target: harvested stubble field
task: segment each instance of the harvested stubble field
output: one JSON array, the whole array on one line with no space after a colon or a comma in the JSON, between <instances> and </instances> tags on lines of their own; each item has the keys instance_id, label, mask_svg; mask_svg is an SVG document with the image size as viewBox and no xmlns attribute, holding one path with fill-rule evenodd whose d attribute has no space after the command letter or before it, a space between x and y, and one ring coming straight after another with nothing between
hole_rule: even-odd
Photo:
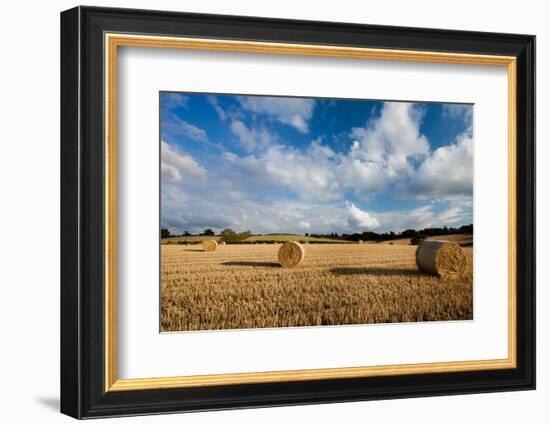
<instances>
[{"instance_id":1,"label":"harvested stubble field","mask_svg":"<svg viewBox=\"0 0 550 425\"><path fill-rule=\"evenodd\" d=\"M295 269L282 269L276 261L279 245L223 245L213 252L204 252L197 246L162 245L161 297L161 331L174 331L308 326L473 319L472 247L463 248L469 261L465 277L445 280L419 272L415 262L415 246L372 244L330 244L326 245L307 245L305 261Z\"/></svg>"}]
</instances>

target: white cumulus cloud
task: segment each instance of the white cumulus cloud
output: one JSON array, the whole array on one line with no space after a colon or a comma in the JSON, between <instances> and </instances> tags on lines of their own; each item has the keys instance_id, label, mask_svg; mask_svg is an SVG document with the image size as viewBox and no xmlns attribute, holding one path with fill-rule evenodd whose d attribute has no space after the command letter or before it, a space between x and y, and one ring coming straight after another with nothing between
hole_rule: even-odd
<instances>
[{"instance_id":1,"label":"white cumulus cloud","mask_svg":"<svg viewBox=\"0 0 550 425\"><path fill-rule=\"evenodd\" d=\"M411 103L386 102L382 108L380 116L370 121L366 127L354 128L350 134L354 139L347 151L335 153L330 147L322 144L322 138L314 139L305 150L283 144L273 136L261 129L248 128L240 121L234 121L231 126L232 131L239 137L241 144L246 151L255 154L242 158L232 155L231 162L245 172L269 184L284 187L304 200L317 199L326 201L345 198L345 192L351 192L364 199L387 188L390 184L413 174L413 160L426 157L429 153L429 144L425 136L420 133L422 113L419 107ZM267 147L259 152L255 152L258 145ZM263 98L253 98L255 103L260 102Z\"/></svg>"},{"instance_id":2,"label":"white cumulus cloud","mask_svg":"<svg viewBox=\"0 0 550 425\"><path fill-rule=\"evenodd\" d=\"M383 106L379 117L369 122L367 126L352 129L351 136L355 139L351 149L350 156L357 160L374 162L383 167L388 177L395 178L405 174L411 174L413 170L410 159L421 158L429 153L431 147L426 137L419 132L423 113L421 108L412 103L400 102L386 102Z\"/></svg>"},{"instance_id":3,"label":"white cumulus cloud","mask_svg":"<svg viewBox=\"0 0 550 425\"><path fill-rule=\"evenodd\" d=\"M311 228L311 224L307 221L302 220L302 221L299 222L299 226L304 229L309 229Z\"/></svg>"},{"instance_id":4,"label":"white cumulus cloud","mask_svg":"<svg viewBox=\"0 0 550 425\"><path fill-rule=\"evenodd\" d=\"M342 194L339 180L336 175L337 170L332 159L334 152L328 148L320 145L314 140L306 151L279 144L272 145L258 154L244 157L229 156L225 157L238 173L244 174L249 178L253 178L256 183L268 187L282 188L297 195L300 199L309 201L315 199L324 201L341 198Z\"/></svg>"},{"instance_id":5,"label":"white cumulus cloud","mask_svg":"<svg viewBox=\"0 0 550 425\"><path fill-rule=\"evenodd\" d=\"M379 227L379 223L377 219L367 212L362 210L358 208L352 203L346 201L346 204L348 215L347 221L350 227L354 229L367 230L371 230Z\"/></svg>"},{"instance_id":6,"label":"white cumulus cloud","mask_svg":"<svg viewBox=\"0 0 550 425\"><path fill-rule=\"evenodd\" d=\"M248 152L254 152L258 148L267 146L271 144L274 138L266 129L250 129L241 121L236 120L231 123L231 130L238 138L244 150Z\"/></svg>"},{"instance_id":7,"label":"white cumulus cloud","mask_svg":"<svg viewBox=\"0 0 550 425\"><path fill-rule=\"evenodd\" d=\"M414 195L420 198L425 199L431 197L442 197L471 196L473 189L473 139L469 131L459 135L453 144L441 147L437 149L428 157L424 161L413 176L409 185L402 189L403 193Z\"/></svg>"},{"instance_id":8,"label":"white cumulus cloud","mask_svg":"<svg viewBox=\"0 0 550 425\"><path fill-rule=\"evenodd\" d=\"M202 177L206 176L206 170L194 160L192 156L180 151L174 147L163 141L161 143L161 176L163 181L175 183L183 180L182 173L194 177Z\"/></svg>"},{"instance_id":9,"label":"white cumulus cloud","mask_svg":"<svg viewBox=\"0 0 550 425\"><path fill-rule=\"evenodd\" d=\"M391 210L377 213L376 218L380 225L377 231L390 231L399 232L408 229L420 229L434 227L452 226L471 223L473 219L472 210L472 200L464 198L451 201L432 202L415 208L403 210Z\"/></svg>"}]
</instances>

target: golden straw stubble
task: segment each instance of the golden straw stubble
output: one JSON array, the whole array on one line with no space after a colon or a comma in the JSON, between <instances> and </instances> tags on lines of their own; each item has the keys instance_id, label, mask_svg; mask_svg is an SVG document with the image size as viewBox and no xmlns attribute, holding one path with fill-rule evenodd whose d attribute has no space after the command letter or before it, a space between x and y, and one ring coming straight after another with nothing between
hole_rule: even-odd
<instances>
[{"instance_id":1,"label":"golden straw stubble","mask_svg":"<svg viewBox=\"0 0 550 425\"><path fill-rule=\"evenodd\" d=\"M303 260L305 256L305 251L301 244L295 241L290 241L285 243L279 248L278 255L278 260L282 267L287 268L292 268L298 266Z\"/></svg>"},{"instance_id":2,"label":"golden straw stubble","mask_svg":"<svg viewBox=\"0 0 550 425\"><path fill-rule=\"evenodd\" d=\"M204 251L214 251L217 249L218 245L217 241L213 240L205 240L201 242L201 245Z\"/></svg>"},{"instance_id":3,"label":"golden straw stubble","mask_svg":"<svg viewBox=\"0 0 550 425\"><path fill-rule=\"evenodd\" d=\"M465 254L460 246L456 243L443 240L426 240L421 242L416 251L416 260L419 270L442 277L458 277L463 275L466 269L467 261Z\"/></svg>"}]
</instances>

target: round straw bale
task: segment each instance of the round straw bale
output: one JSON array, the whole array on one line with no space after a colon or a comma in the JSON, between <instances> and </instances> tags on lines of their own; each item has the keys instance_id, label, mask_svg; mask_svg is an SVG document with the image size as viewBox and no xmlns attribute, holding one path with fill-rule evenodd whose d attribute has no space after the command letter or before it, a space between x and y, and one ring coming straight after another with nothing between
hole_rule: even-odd
<instances>
[{"instance_id":1,"label":"round straw bale","mask_svg":"<svg viewBox=\"0 0 550 425\"><path fill-rule=\"evenodd\" d=\"M357 242L358 244L362 244L365 242L362 240L358 240Z\"/></svg>"},{"instance_id":2,"label":"round straw bale","mask_svg":"<svg viewBox=\"0 0 550 425\"><path fill-rule=\"evenodd\" d=\"M305 256L305 251L301 244L295 241L290 241L285 243L279 248L278 255L278 260L282 267L288 268L292 268L300 264L303 260Z\"/></svg>"},{"instance_id":3,"label":"round straw bale","mask_svg":"<svg viewBox=\"0 0 550 425\"><path fill-rule=\"evenodd\" d=\"M466 257L460 246L456 243L443 240L425 240L421 242L416 251L416 261L420 270L425 272L443 277L446 276L461 276L464 272L466 268Z\"/></svg>"},{"instance_id":4,"label":"round straw bale","mask_svg":"<svg viewBox=\"0 0 550 425\"><path fill-rule=\"evenodd\" d=\"M203 240L201 243L201 245L204 251L215 251L218 246L218 245L217 241L213 240Z\"/></svg>"},{"instance_id":5,"label":"round straw bale","mask_svg":"<svg viewBox=\"0 0 550 425\"><path fill-rule=\"evenodd\" d=\"M227 243L224 241L222 241L218 244L220 245L224 245Z\"/></svg>"}]
</instances>

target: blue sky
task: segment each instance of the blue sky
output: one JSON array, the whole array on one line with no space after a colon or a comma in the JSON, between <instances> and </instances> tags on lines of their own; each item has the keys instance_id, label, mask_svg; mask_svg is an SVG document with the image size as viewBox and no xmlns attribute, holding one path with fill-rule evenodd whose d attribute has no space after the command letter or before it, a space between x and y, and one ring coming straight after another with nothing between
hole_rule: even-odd
<instances>
[{"instance_id":1,"label":"blue sky","mask_svg":"<svg viewBox=\"0 0 550 425\"><path fill-rule=\"evenodd\" d=\"M473 159L473 105L338 99L302 98L161 92L160 97L161 173L161 226L177 234L187 231L194 233L210 228L218 231L225 228L256 233L349 233L367 231L383 232L435 226L457 226L472 223Z\"/></svg>"}]
</instances>

